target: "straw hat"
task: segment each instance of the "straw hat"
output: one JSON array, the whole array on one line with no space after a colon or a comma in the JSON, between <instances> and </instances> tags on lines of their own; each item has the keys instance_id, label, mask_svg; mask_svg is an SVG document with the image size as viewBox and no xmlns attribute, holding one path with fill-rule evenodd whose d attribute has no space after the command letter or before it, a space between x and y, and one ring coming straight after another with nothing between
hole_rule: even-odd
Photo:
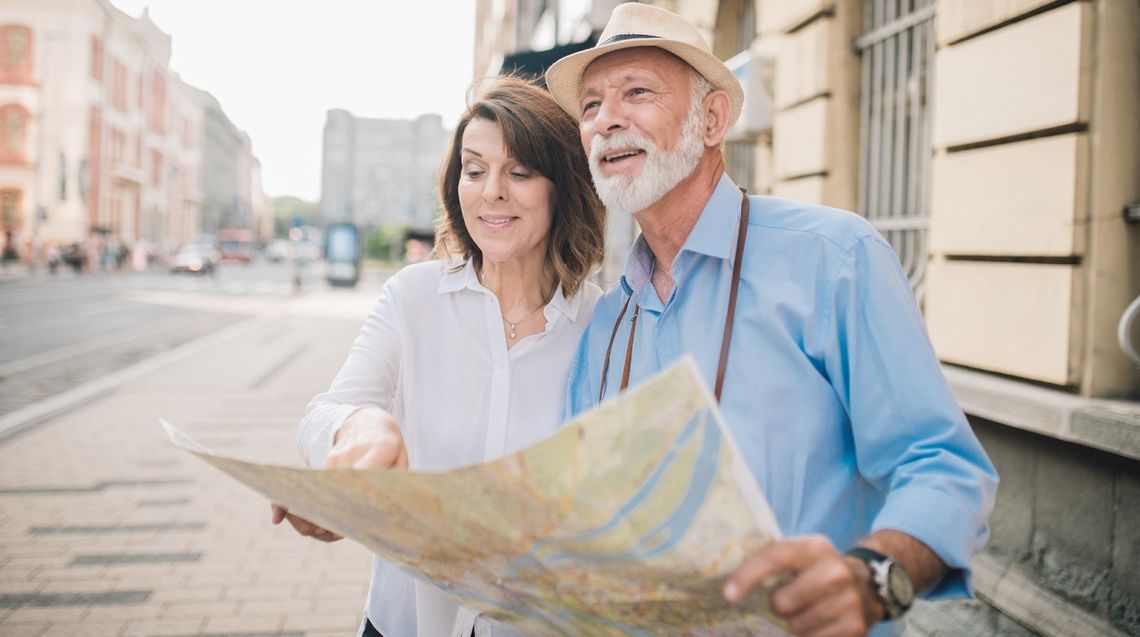
<instances>
[{"instance_id":1,"label":"straw hat","mask_svg":"<svg viewBox=\"0 0 1140 637\"><path fill-rule=\"evenodd\" d=\"M713 55L709 46L697 29L679 16L666 10L639 3L622 3L615 8L605 29L599 37L599 42L591 49L572 54L557 61L548 70L545 77L550 92L563 109L576 118L580 117L580 103L581 79L588 65L600 56L623 49L651 46L661 48L684 60L716 88L725 90L729 95L732 107L729 126L735 122L741 111L743 99L743 90L738 80L722 61Z\"/></svg>"}]
</instances>

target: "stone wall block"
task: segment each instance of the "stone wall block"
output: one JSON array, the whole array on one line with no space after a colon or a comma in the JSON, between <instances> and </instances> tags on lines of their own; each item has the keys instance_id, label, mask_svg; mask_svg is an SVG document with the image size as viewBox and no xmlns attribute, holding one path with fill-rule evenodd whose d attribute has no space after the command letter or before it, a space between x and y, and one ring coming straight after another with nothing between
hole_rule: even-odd
<instances>
[{"instance_id":1,"label":"stone wall block","mask_svg":"<svg viewBox=\"0 0 1140 637\"><path fill-rule=\"evenodd\" d=\"M1025 560L1030 554L1034 523L1034 495L1036 484L1037 453L1034 446L1025 444L1029 434L975 417L970 417L971 425L998 472L1000 481L994 511L990 518L990 537L986 546L986 551L995 552L1016 563Z\"/></svg>"},{"instance_id":2,"label":"stone wall block","mask_svg":"<svg viewBox=\"0 0 1140 637\"><path fill-rule=\"evenodd\" d=\"M960 39L974 33L1012 19L1049 4L1055 0L989 0L982 2L975 0L938 0L936 12L936 30L938 42L942 44Z\"/></svg>"},{"instance_id":3,"label":"stone wall block","mask_svg":"<svg viewBox=\"0 0 1140 637\"><path fill-rule=\"evenodd\" d=\"M1117 477L1113 510L1114 516L1111 583L1112 587L1108 619L1132 634L1140 634L1140 467L1130 462Z\"/></svg>"},{"instance_id":4,"label":"stone wall block","mask_svg":"<svg viewBox=\"0 0 1140 637\"><path fill-rule=\"evenodd\" d=\"M757 18L760 34L768 34L785 32L805 22L813 16L833 8L835 4L834 0L758 0Z\"/></svg>"},{"instance_id":5,"label":"stone wall block","mask_svg":"<svg viewBox=\"0 0 1140 637\"><path fill-rule=\"evenodd\" d=\"M984 148L936 155L933 162L931 210L930 249L935 253L960 255L1009 256L1078 256L1084 252L1085 220L1087 216L1087 134L1055 136Z\"/></svg>"},{"instance_id":6,"label":"stone wall block","mask_svg":"<svg viewBox=\"0 0 1140 637\"><path fill-rule=\"evenodd\" d=\"M1079 281L1076 267L1067 265L936 260L929 265L925 315L931 339L940 358L945 361L1059 385L1074 384L1079 366L1079 344L1074 342L1073 301Z\"/></svg>"},{"instance_id":7,"label":"stone wall block","mask_svg":"<svg viewBox=\"0 0 1140 637\"><path fill-rule=\"evenodd\" d=\"M1091 612L1103 616L1110 596L1110 575L1113 559L1113 540L1114 528L1112 512L1114 505L1113 475L1091 458L1087 449L1056 442L1048 445L1048 459L1040 465L1036 477L1035 507L1036 513L1032 545L1032 564L1040 584Z\"/></svg>"},{"instance_id":8,"label":"stone wall block","mask_svg":"<svg viewBox=\"0 0 1140 637\"><path fill-rule=\"evenodd\" d=\"M1091 79L1091 11L1086 2L1075 2L996 31L938 50L935 62L935 75L933 139L937 148L970 144L1088 122Z\"/></svg>"}]
</instances>

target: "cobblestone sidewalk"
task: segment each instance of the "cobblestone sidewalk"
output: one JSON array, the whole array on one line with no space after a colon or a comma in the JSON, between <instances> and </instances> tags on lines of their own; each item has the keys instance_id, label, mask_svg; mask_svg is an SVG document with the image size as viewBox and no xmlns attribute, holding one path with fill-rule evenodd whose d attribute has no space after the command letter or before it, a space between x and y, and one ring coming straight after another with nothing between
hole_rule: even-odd
<instances>
[{"instance_id":1,"label":"cobblestone sidewalk","mask_svg":"<svg viewBox=\"0 0 1140 637\"><path fill-rule=\"evenodd\" d=\"M321 637L354 634L363 607L369 571L369 552L349 541L324 545L270 524L268 502L236 482L170 445L157 421L162 416L193 433L217 452L296 465L295 427L307 399L326 386L341 363L367 309L357 302L329 302L313 297L257 331L213 347L0 443L0 633L6 637L54 635L176 635ZM329 317L329 309L350 310Z\"/></svg>"}]
</instances>

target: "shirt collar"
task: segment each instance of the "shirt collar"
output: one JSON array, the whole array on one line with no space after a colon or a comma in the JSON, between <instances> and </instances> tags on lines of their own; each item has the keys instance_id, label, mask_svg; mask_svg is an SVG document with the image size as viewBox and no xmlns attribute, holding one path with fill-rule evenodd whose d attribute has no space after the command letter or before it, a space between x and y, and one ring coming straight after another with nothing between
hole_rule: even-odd
<instances>
[{"instance_id":1,"label":"shirt collar","mask_svg":"<svg viewBox=\"0 0 1140 637\"><path fill-rule=\"evenodd\" d=\"M696 253L733 262L734 244L738 227L741 192L728 175L724 173L721 178L685 241L678 255L678 260L686 253ZM631 249L620 283L628 294L638 294L650 281L654 264L654 257L644 237L639 235Z\"/></svg>"},{"instance_id":2,"label":"shirt collar","mask_svg":"<svg viewBox=\"0 0 1140 637\"><path fill-rule=\"evenodd\" d=\"M442 295L456 292L467 289L481 293L494 294L480 282L473 264L470 260L464 261L454 260L444 265L444 272L438 287L438 294ZM583 294L579 293L568 299L565 296L560 282L547 306L556 310L567 316L572 321L576 321L581 308Z\"/></svg>"}]
</instances>

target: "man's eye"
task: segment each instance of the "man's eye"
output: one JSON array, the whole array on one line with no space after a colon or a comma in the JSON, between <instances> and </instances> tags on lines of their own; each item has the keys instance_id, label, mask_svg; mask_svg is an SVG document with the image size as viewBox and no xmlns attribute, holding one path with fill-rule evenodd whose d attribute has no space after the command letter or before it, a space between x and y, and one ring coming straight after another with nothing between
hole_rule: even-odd
<instances>
[{"instance_id":1,"label":"man's eye","mask_svg":"<svg viewBox=\"0 0 1140 637\"><path fill-rule=\"evenodd\" d=\"M582 111L584 114L595 109L599 107L600 102L596 101L587 102L583 107Z\"/></svg>"},{"instance_id":2,"label":"man's eye","mask_svg":"<svg viewBox=\"0 0 1140 637\"><path fill-rule=\"evenodd\" d=\"M647 88L638 87L630 90L630 95L641 95L646 94L650 92Z\"/></svg>"}]
</instances>

